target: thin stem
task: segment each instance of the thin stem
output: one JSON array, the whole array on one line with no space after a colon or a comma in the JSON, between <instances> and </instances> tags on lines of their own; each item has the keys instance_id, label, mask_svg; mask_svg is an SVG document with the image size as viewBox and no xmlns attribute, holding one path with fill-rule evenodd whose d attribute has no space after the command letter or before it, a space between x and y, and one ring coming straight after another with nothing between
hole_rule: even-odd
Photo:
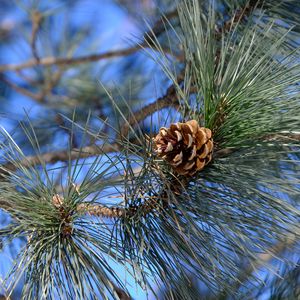
<instances>
[{"instance_id":1,"label":"thin stem","mask_svg":"<svg viewBox=\"0 0 300 300\"><path fill-rule=\"evenodd\" d=\"M31 16L32 22L32 32L30 41L30 45L32 50L33 57L35 58L37 64L39 64L40 60L40 58L37 51L37 46L36 44L38 32L39 31L42 20L42 16L40 12L38 11L33 11Z\"/></svg>"}]
</instances>

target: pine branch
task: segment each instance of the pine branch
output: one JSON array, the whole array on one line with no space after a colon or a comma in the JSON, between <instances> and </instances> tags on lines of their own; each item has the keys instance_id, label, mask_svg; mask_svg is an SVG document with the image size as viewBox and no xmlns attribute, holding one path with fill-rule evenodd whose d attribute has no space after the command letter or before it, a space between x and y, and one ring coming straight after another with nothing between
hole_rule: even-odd
<instances>
[{"instance_id":1,"label":"pine branch","mask_svg":"<svg viewBox=\"0 0 300 300\"><path fill-rule=\"evenodd\" d=\"M77 208L77 212L80 214L87 214L91 216L95 216L103 218L118 218L131 217L137 213L138 209L144 216L155 210L161 210L162 208L161 203L160 205L159 200L163 202L163 207L165 208L168 206L166 198L160 197L154 197L138 206L131 206L127 208L119 207L108 207L104 205L99 204L95 204L81 203Z\"/></svg>"},{"instance_id":2,"label":"pine branch","mask_svg":"<svg viewBox=\"0 0 300 300\"><path fill-rule=\"evenodd\" d=\"M125 136L127 135L130 127L142 121L155 112L163 109L169 107L175 107L175 108L179 106L179 99L174 84L173 84L168 87L168 88L165 94L157 99L152 103L149 104L133 114L134 115L130 117L128 122L123 126L122 135ZM178 81L178 84L184 79L180 76L177 81Z\"/></svg>"}]
</instances>

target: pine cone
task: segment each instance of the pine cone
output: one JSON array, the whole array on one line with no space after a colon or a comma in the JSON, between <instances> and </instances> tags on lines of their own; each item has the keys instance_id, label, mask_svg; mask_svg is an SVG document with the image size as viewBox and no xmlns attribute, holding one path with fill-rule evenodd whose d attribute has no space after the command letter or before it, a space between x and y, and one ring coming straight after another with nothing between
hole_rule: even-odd
<instances>
[{"instance_id":1,"label":"pine cone","mask_svg":"<svg viewBox=\"0 0 300 300\"><path fill-rule=\"evenodd\" d=\"M212 159L213 143L211 130L207 128L199 126L197 120L191 120L184 123L179 123L171 124L169 128L164 127L160 128L159 133L154 139L155 147L155 151L159 157L161 157L166 160L179 175L187 175L192 176L198 171L202 170Z\"/></svg>"}]
</instances>

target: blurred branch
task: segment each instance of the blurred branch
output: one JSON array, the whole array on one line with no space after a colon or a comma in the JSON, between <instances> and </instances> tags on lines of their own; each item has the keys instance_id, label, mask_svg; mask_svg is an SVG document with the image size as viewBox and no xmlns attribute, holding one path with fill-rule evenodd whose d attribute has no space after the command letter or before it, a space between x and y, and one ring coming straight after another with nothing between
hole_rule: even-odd
<instances>
[{"instance_id":1,"label":"blurred branch","mask_svg":"<svg viewBox=\"0 0 300 300\"><path fill-rule=\"evenodd\" d=\"M37 64L39 64L40 60L39 56L38 55L36 44L38 32L43 18L40 12L38 11L33 11L31 15L32 25L32 32L30 41L30 45L32 50L33 57L35 58Z\"/></svg>"},{"instance_id":2,"label":"blurred branch","mask_svg":"<svg viewBox=\"0 0 300 300\"><path fill-rule=\"evenodd\" d=\"M133 46L128 48L110 51L98 54L95 54L73 58L69 58L49 57L38 59L30 60L26 62L18 64L12 64L0 65L0 72L11 71L17 71L22 69L29 68L36 66L37 64L43 66L59 65L63 65L67 66L98 61L104 59L108 59L112 58L117 57L127 56L136 52L140 50L144 47L148 47L150 45L146 42L148 36L152 36L153 34L158 35L165 31L166 27L161 25L165 23L160 18L154 25L152 29L148 32L144 34L144 41ZM164 16L169 19L177 16L177 11L172 11ZM33 30L32 36L36 35Z\"/></svg>"},{"instance_id":3,"label":"blurred branch","mask_svg":"<svg viewBox=\"0 0 300 300\"><path fill-rule=\"evenodd\" d=\"M20 94L24 95L40 103L44 102L43 101L43 94L41 93L34 93L25 88L22 87L12 82L6 78L5 78L3 74L0 74L0 80L9 86L13 89Z\"/></svg>"},{"instance_id":4,"label":"blurred branch","mask_svg":"<svg viewBox=\"0 0 300 300\"><path fill-rule=\"evenodd\" d=\"M56 87L59 82L61 78L64 73L64 69L63 67L59 67L57 71L52 74L52 72L49 78L47 76L44 80L44 83L42 89L40 93L40 96L45 102L48 95L52 96L52 90Z\"/></svg>"},{"instance_id":5,"label":"blurred branch","mask_svg":"<svg viewBox=\"0 0 300 300\"><path fill-rule=\"evenodd\" d=\"M0 73L0 80L5 83L13 89L20 94L24 95L38 102L39 103L43 103L46 101L46 97L50 94L52 96L53 96L51 92L52 92L53 88L57 85L60 80L62 75L63 75L64 70L63 68L59 68L55 73L51 74L51 77L44 80L43 81L43 86L40 92L36 93L31 92L31 91L12 82L5 77L5 75ZM24 81L25 80L30 83L28 79L28 78L21 77ZM33 83L36 84L38 83Z\"/></svg>"},{"instance_id":6,"label":"blurred branch","mask_svg":"<svg viewBox=\"0 0 300 300\"><path fill-rule=\"evenodd\" d=\"M63 73L63 70L59 70L51 76L51 78L45 81L44 84L43 88L40 92L36 93L32 92L28 89L20 86L9 80L2 74L0 74L0 80L9 86L13 89L18 93L26 96L38 102L39 103L44 103L48 94L51 94L52 89L56 86L61 77Z\"/></svg>"},{"instance_id":7,"label":"blurred branch","mask_svg":"<svg viewBox=\"0 0 300 300\"><path fill-rule=\"evenodd\" d=\"M60 65L73 65L85 63L98 61L103 59L107 59L115 57L126 56L131 54L141 49L139 44L130 48L122 49L113 51L109 51L101 54L95 54L86 56L82 56L74 58L64 58L48 57L40 59L39 65L43 66ZM9 71L17 71L22 69L29 68L36 66L37 64L36 60L30 60L20 64L16 64L0 65L0 72Z\"/></svg>"},{"instance_id":8,"label":"blurred branch","mask_svg":"<svg viewBox=\"0 0 300 300\"><path fill-rule=\"evenodd\" d=\"M100 146L93 145L84 147L80 149L73 149L70 151L67 150L50 152L35 156L29 156L25 159L20 162L23 167L27 168L35 165L39 165L43 163L55 163L59 161L63 161L74 160L80 158L85 158L94 156L99 155L103 153L116 152L120 150L120 145L116 143L110 143L112 144L107 144ZM8 163L0 167L0 177L7 175L11 171L15 171L16 169L15 165L11 163Z\"/></svg>"}]
</instances>

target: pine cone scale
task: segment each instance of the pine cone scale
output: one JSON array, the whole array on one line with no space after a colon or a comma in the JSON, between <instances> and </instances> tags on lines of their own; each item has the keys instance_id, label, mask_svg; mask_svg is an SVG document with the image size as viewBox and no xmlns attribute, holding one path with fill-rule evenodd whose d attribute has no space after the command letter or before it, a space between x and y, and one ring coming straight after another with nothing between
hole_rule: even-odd
<instances>
[{"instance_id":1,"label":"pine cone scale","mask_svg":"<svg viewBox=\"0 0 300 300\"><path fill-rule=\"evenodd\" d=\"M176 129L175 133L177 137L177 142L180 142L182 139L182 134L178 131Z\"/></svg>"},{"instance_id":2,"label":"pine cone scale","mask_svg":"<svg viewBox=\"0 0 300 300\"><path fill-rule=\"evenodd\" d=\"M206 157L207 157L208 153L209 155L209 150L207 145L205 143L205 146L204 144L200 150L203 150L199 152L202 153L197 156L201 159L202 159Z\"/></svg>"}]
</instances>

